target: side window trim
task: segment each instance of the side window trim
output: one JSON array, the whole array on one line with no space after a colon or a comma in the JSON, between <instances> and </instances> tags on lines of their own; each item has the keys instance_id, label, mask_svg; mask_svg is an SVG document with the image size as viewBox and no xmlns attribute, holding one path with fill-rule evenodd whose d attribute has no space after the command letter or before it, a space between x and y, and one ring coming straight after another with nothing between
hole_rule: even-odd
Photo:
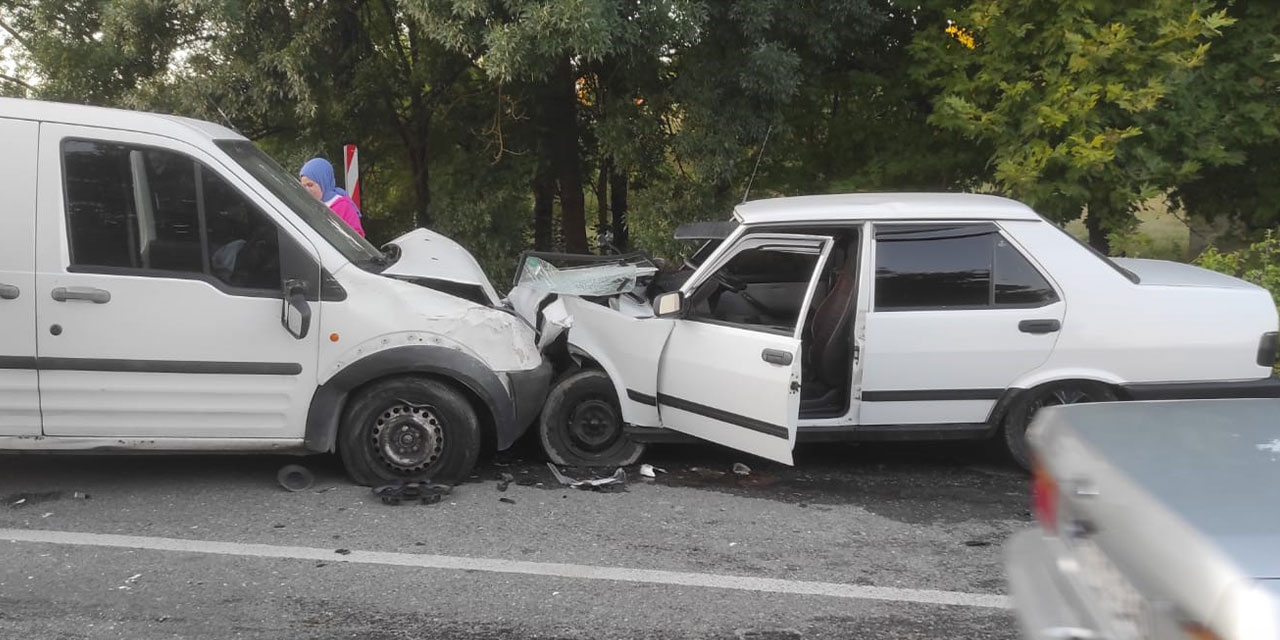
<instances>
[{"instance_id":1,"label":"side window trim","mask_svg":"<svg viewBox=\"0 0 1280 640\"><path fill-rule=\"evenodd\" d=\"M212 178L220 180L276 231L282 282L285 278L283 271L286 251L294 260L305 258L308 263L307 271L315 270L317 280L307 288L307 299L314 302L322 299L339 301L345 299L345 290L322 296L328 276L317 258L302 247L300 242L253 197L242 190L238 176L225 175L185 150L153 144L67 134L58 141L61 189L63 193L63 216L68 263L65 267L68 273L81 273L201 281L230 296L281 299L283 290L232 285L212 275L212 257L210 253L203 173L208 170ZM151 209L150 202L141 196L144 191L151 193L142 152L151 151L173 154L192 164L193 169L201 258L202 272L175 270L147 267L123 267L75 264L77 251L71 216L71 199L66 147L68 143L79 143L116 146L128 150L129 158L132 215L136 229L128 230L129 251L134 255L148 255L139 251L144 233L141 208Z\"/></svg>"},{"instance_id":2,"label":"side window trim","mask_svg":"<svg viewBox=\"0 0 1280 640\"><path fill-rule=\"evenodd\" d=\"M992 307L1000 309L1034 309L1041 308L1062 302L1064 298L1060 287L1055 280L1048 275L1047 270L1020 245L1008 230L998 225L999 229L998 234L1009 246L1046 284L1053 295L1053 299L1035 303L1012 303L996 304L994 299L998 274L993 274L992 289ZM993 256L993 270L995 266L994 254ZM997 249L993 245L993 252Z\"/></svg>"},{"instance_id":3,"label":"side window trim","mask_svg":"<svg viewBox=\"0 0 1280 640\"><path fill-rule=\"evenodd\" d=\"M741 236L725 251L719 253L716 260L705 265L708 269L699 282L682 290L688 298L710 280L715 272L726 265L736 256L744 251L756 249L773 250L788 248L816 250L817 258L810 274L795 326L789 331L767 326L746 324L710 318L684 316L684 320L790 337L801 340L808 309L811 304L822 268L828 259L833 241L831 237L814 235L771 233L755 233Z\"/></svg>"},{"instance_id":4,"label":"side window trim","mask_svg":"<svg viewBox=\"0 0 1280 640\"><path fill-rule=\"evenodd\" d=\"M959 221L952 223L933 221L895 221L886 223L873 223L871 237L878 253L881 230L908 232L911 227L920 227L920 233L939 227L953 228L969 226L996 239L1005 241L1048 286L1053 295L1053 299L1034 303L997 303L995 299L999 275L996 266L997 243L993 241L991 248L991 271L988 287L988 299L986 305L959 305L904 307L881 307L876 302L876 287L880 286L875 270L879 263L878 255L871 256L873 268L868 278L872 283L871 298L871 312L887 313L1021 309L1038 309L1063 301L1061 289L1053 279L1047 276L1042 266L1030 258L1027 253L1011 236L1008 231L994 221Z\"/></svg>"},{"instance_id":5,"label":"side window trim","mask_svg":"<svg viewBox=\"0 0 1280 640\"><path fill-rule=\"evenodd\" d=\"M877 300L881 282L878 273L880 262L880 241L882 232L895 232L908 233L915 229L916 233L944 233L946 237L968 237L980 235L999 235L999 228L994 222L987 220L962 220L953 222L932 220L934 221L894 221L873 223L869 238L873 247L872 268L866 279L871 283L870 300L870 311L874 313L897 313L986 310L995 308L992 304L995 286L994 259L994 241L992 245L990 257L992 265L988 280L987 302L984 304L889 307L882 307ZM953 232L958 228L972 228L974 232L958 236Z\"/></svg>"}]
</instances>

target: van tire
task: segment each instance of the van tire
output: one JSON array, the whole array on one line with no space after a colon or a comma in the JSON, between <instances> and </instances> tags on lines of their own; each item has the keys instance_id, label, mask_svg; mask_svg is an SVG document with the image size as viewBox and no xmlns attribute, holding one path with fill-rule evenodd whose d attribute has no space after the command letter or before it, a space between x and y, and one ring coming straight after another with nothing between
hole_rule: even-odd
<instances>
[{"instance_id":1,"label":"van tire","mask_svg":"<svg viewBox=\"0 0 1280 640\"><path fill-rule=\"evenodd\" d=\"M1007 452L1014 462L1025 470L1030 471L1032 464L1030 448L1025 435L1038 409L1048 406L1114 401L1118 399L1116 393L1106 385L1098 382L1080 380L1051 383L1034 388L1021 394L1003 420L1002 437Z\"/></svg>"},{"instance_id":2,"label":"van tire","mask_svg":"<svg viewBox=\"0 0 1280 640\"><path fill-rule=\"evenodd\" d=\"M550 461L559 465L574 467L619 467L634 464L645 451L646 445L632 441L623 430L624 422L614 386L606 373L598 369L588 369L575 372L562 378L554 384L542 411L538 427L540 441Z\"/></svg>"},{"instance_id":3,"label":"van tire","mask_svg":"<svg viewBox=\"0 0 1280 640\"><path fill-rule=\"evenodd\" d=\"M348 475L358 484L372 487L403 482L431 482L454 485L469 475L476 464L481 444L481 432L475 410L461 393L445 383L430 378L405 376L382 381L360 391L346 410L340 429L338 449Z\"/></svg>"}]
</instances>

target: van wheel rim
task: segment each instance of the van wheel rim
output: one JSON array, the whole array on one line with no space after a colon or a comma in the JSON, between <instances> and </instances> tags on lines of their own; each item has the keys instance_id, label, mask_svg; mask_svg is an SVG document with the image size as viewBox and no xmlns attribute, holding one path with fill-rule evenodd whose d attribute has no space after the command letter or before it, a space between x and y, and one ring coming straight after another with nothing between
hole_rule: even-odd
<instances>
[{"instance_id":1,"label":"van wheel rim","mask_svg":"<svg viewBox=\"0 0 1280 640\"><path fill-rule=\"evenodd\" d=\"M396 473L409 474L423 470L439 460L443 452L444 442L443 426L431 407L410 405L406 403L391 406L378 416L371 434L374 451L386 466Z\"/></svg>"},{"instance_id":2,"label":"van wheel rim","mask_svg":"<svg viewBox=\"0 0 1280 640\"><path fill-rule=\"evenodd\" d=\"M609 402L599 399L589 399L581 402L573 409L568 420L569 435L575 447L585 452L596 453L606 450L621 437L621 423L614 408Z\"/></svg>"}]
</instances>

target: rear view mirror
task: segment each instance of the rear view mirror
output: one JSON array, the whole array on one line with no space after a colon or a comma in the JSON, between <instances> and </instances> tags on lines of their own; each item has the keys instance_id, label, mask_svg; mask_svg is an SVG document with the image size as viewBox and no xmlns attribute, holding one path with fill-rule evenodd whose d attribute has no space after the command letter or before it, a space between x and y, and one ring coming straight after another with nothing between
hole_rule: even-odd
<instances>
[{"instance_id":1,"label":"rear view mirror","mask_svg":"<svg viewBox=\"0 0 1280 640\"><path fill-rule=\"evenodd\" d=\"M306 298L306 283L296 280L288 280L284 285L284 291L281 320L283 326L291 335L300 340L308 336L311 320L311 310Z\"/></svg>"},{"instance_id":2,"label":"rear view mirror","mask_svg":"<svg viewBox=\"0 0 1280 640\"><path fill-rule=\"evenodd\" d=\"M684 297L682 293L678 292L669 292L660 295L654 300L653 307L655 316L660 317L669 317L679 315L683 308Z\"/></svg>"}]
</instances>

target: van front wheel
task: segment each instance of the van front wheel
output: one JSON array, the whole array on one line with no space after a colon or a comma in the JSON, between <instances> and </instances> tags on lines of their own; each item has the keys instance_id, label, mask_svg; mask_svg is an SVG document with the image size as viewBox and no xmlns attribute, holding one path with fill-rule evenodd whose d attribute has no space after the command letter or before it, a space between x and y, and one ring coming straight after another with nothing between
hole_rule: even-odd
<instances>
[{"instance_id":1,"label":"van front wheel","mask_svg":"<svg viewBox=\"0 0 1280 640\"><path fill-rule=\"evenodd\" d=\"M468 401L456 390L444 383L433 379L416 377L400 377L377 383L360 392L348 407L341 425L338 448L348 475L358 484L372 486L414 481L429 481L445 484L455 484L470 473L478 457L481 439L477 416Z\"/></svg>"}]
</instances>

